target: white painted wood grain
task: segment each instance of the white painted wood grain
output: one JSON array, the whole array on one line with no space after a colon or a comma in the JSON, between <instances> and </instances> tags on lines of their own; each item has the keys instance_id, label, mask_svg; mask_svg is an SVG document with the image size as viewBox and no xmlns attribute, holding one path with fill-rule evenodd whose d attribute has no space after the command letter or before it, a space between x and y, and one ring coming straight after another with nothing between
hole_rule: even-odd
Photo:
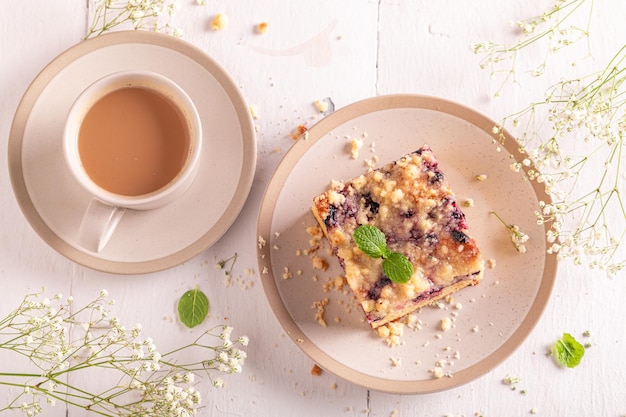
<instances>
[{"instance_id":1,"label":"white painted wood grain","mask_svg":"<svg viewBox=\"0 0 626 417\"><path fill-rule=\"evenodd\" d=\"M216 391L201 385L207 406L201 415L318 416L524 416L536 407L539 416L620 416L626 413L623 390L626 366L621 358L626 348L624 309L621 296L626 290L623 278L611 280L572 266L561 267L554 295L539 325L514 355L490 373L466 386L442 393L419 396L398 396L371 392L341 380L326 371L319 378L309 375L313 363L284 334L265 299L256 268L256 215L264 189L276 165L293 143L290 135L299 123L310 127L320 117L312 102L330 96L338 108L369 96L399 92L433 94L465 103L496 119L524 104L542 88L513 90L498 101L492 99L493 87L471 50L472 43L500 36L510 40L508 20L523 18L549 2L543 1L532 6L511 0L425 1L402 2L397 0L292 2L273 0L210 1L203 7L190 0L183 0L173 23L184 30L184 38L207 52L223 65L241 88L249 103L257 106L258 167L253 190L237 222L216 245L185 264L159 273L130 277L109 275L79 267L47 247L29 227L12 195L5 158L0 158L3 173L0 177L0 277L3 289L0 299L0 314L8 311L29 288L48 287L51 292L72 293L78 302L92 298L103 287L118 301L113 310L129 327L138 321L163 351L195 338L196 330L187 330L175 321L175 303L180 295L197 284L211 300L211 324L230 323L238 334L247 334L251 340L244 374L228 377L226 389ZM82 39L87 22L86 2L74 0L29 0L25 2L3 1L0 12L0 127L5 153L10 124L21 95L41 68L62 51ZM605 34L592 40L597 62L603 62L624 38L622 0L608 0L596 6L594 30ZM565 330L578 334L590 329L592 346L581 366L574 370L559 370L544 354L547 346ZM230 285L215 264L237 252L239 256ZM228 14L230 23L226 30L214 32L209 29L210 18L218 13ZM507 374L522 378L515 392L500 382ZM554 77L570 68L567 61L555 61ZM268 22L268 32L260 36L253 30L260 21ZM60 407L44 415L64 415ZM0 402L9 394L0 388ZM72 409L69 417L85 415Z\"/></svg>"}]
</instances>

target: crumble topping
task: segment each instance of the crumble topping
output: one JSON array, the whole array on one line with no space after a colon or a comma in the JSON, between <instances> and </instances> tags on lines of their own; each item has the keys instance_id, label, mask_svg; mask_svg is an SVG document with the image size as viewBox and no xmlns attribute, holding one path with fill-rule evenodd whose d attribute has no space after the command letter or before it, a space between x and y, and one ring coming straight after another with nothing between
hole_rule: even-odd
<instances>
[{"instance_id":1,"label":"crumble topping","mask_svg":"<svg viewBox=\"0 0 626 417\"><path fill-rule=\"evenodd\" d=\"M259 34L264 34L267 32L268 28L268 23L264 21L264 22L259 23L256 27L256 32Z\"/></svg>"},{"instance_id":2,"label":"crumble topping","mask_svg":"<svg viewBox=\"0 0 626 417\"><path fill-rule=\"evenodd\" d=\"M227 28L229 21L228 16L224 14L220 13L216 14L218 15L215 15L211 22L211 29L215 31L217 31L222 30Z\"/></svg>"},{"instance_id":3,"label":"crumble topping","mask_svg":"<svg viewBox=\"0 0 626 417\"><path fill-rule=\"evenodd\" d=\"M313 211L335 254L344 268L346 279L373 328L397 319L422 306L433 302L465 286L475 284L480 280L484 268L483 261L474 239L467 233L468 227L464 216L446 179L429 147L423 147L379 169L356 177L345 183L333 182L330 189L314 199ZM357 227L364 224L376 226L385 234L389 248L406 256L415 268L409 283L395 284L381 272L381 259L374 259L363 253L353 241L352 234Z\"/></svg>"}]
</instances>

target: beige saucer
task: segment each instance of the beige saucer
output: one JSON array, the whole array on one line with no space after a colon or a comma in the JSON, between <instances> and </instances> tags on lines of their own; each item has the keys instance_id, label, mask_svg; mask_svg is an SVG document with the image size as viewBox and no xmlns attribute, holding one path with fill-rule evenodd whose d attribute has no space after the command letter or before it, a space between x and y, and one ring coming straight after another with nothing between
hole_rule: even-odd
<instances>
[{"instance_id":1,"label":"beige saucer","mask_svg":"<svg viewBox=\"0 0 626 417\"><path fill-rule=\"evenodd\" d=\"M112 33L79 43L59 56L43 69L29 87L19 105L11 128L8 149L9 167L14 193L26 218L37 233L53 248L71 260L94 269L121 274L147 273L168 268L186 261L212 245L222 236L236 219L246 200L252 184L256 162L256 145L253 125L249 111L240 90L226 72L211 58L202 51L186 42L169 36L147 31L126 31ZM71 104L85 87L106 74L130 69L154 71L172 79L188 93L198 109L201 119L205 143L199 172L190 189L177 201L165 207L145 212L131 212L126 214L105 250L97 254L88 252L77 245L77 234L81 219L90 198L73 179L64 163L61 147L61 138L64 121Z\"/></svg>"},{"instance_id":2,"label":"beige saucer","mask_svg":"<svg viewBox=\"0 0 626 417\"><path fill-rule=\"evenodd\" d=\"M501 151L497 153L491 131L495 123L474 110L443 99L413 95L392 95L373 98L347 106L324 118L291 148L279 165L267 188L259 214L258 235L267 243L259 245L259 266L267 299L287 334L319 366L351 382L380 391L405 394L426 393L448 389L468 382L490 371L514 351L532 331L548 302L555 278L557 264L555 255L546 255L545 227L538 225L533 214L539 200L550 201L549 196L510 169L511 155L517 155L517 144L509 135ZM334 290L326 291L343 272L335 258L324 249L318 252L331 266L325 271L313 268L311 257L304 254L311 238L305 229L317 225L311 211L313 197L326 190L332 180L347 180L366 171L365 162L379 156L376 166L381 166L425 144L430 145L459 200L473 199L474 205L464 209L470 229L486 259L495 260L495 267L487 269L481 284L454 293L454 300L437 307L426 307L416 314L413 328L407 326L399 339L400 345L392 348L369 327L350 293ZM531 237L525 254L517 253L506 229L490 212L495 211L510 223L516 224ZM362 140L363 144L355 160L350 153L353 139ZM450 330L442 330L442 320L450 320ZM487 174L484 182L474 179L478 174ZM320 325L318 318L323 318L327 327Z\"/></svg>"}]
</instances>

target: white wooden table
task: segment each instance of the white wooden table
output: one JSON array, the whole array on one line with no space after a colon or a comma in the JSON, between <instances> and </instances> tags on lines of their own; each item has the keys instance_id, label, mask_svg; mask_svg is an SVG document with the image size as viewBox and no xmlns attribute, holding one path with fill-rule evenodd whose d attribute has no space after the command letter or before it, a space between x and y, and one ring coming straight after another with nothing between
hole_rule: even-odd
<instances>
[{"instance_id":1,"label":"white wooden table","mask_svg":"<svg viewBox=\"0 0 626 417\"><path fill-rule=\"evenodd\" d=\"M319 116L313 101L330 96L337 108L372 96L394 93L416 93L440 96L471 106L496 120L526 105L540 91L512 87L498 101L492 98L495 88L470 47L475 43L492 39L513 40L509 21L529 17L543 10L539 5L511 0L425 1L345 1L287 2L275 0L208 1L203 7L190 0L181 0L173 23L184 30L183 39L205 50L231 74L249 103L258 109L257 129L258 161L255 179L246 204L234 225L214 246L183 264L161 272L135 276L111 275L82 267L58 254L39 238L25 219L12 193L6 158L1 158L0 193L1 226L0 231L0 314L15 307L26 291L47 287L51 293L72 294L76 299L89 300L105 287L117 302L113 309L129 326L138 322L163 350L195 337L196 331L187 329L175 321L177 298L196 285L208 295L211 303L210 323L228 323L251 340L243 374L226 377L226 387L218 391L202 386L206 406L201 415L264 416L521 416L533 413L544 416L626 416L626 312L623 301L626 285L622 276L610 281L601 273L566 264L561 265L551 301L537 327L513 355L483 377L456 389L433 394L400 396L370 391L342 380L328 372L311 376L312 361L285 335L265 299L256 258L256 219L263 192L278 162L294 142L290 136L297 125L312 125ZM12 118L23 93L40 70L57 55L83 39L90 12L85 1L67 0L2 1L0 14L0 135L5 156ZM597 1L592 17L592 48L595 60L584 61L591 69L608 60L624 40L624 0ZM565 331L578 335L589 329L591 347L580 366L574 370L559 369L544 355L549 345ZM550 58L549 81L572 70L566 52ZM231 285L214 265L237 252ZM229 15L230 26L216 33L210 29L211 17L218 13ZM508 374L521 378L515 391L501 382ZM62 405L46 410L45 416L66 415ZM255 26L265 20L268 24L267 34L255 34ZM0 390L0 404L8 397L8 391ZM542 59L532 52L523 59ZM84 415L72 408L67 416Z\"/></svg>"}]
</instances>

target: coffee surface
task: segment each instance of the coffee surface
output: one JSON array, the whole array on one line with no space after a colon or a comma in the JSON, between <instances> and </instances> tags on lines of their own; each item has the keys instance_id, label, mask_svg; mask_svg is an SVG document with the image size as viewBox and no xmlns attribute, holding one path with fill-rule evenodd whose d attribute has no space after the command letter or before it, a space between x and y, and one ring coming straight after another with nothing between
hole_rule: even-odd
<instances>
[{"instance_id":1,"label":"coffee surface","mask_svg":"<svg viewBox=\"0 0 626 417\"><path fill-rule=\"evenodd\" d=\"M87 113L80 127L78 145L80 157L85 170L92 180L101 187L113 193L128 196L138 196L153 192L163 187L176 177L184 165L189 152L189 137L182 114L168 99L156 92L141 87L128 87L110 93L97 101Z\"/></svg>"}]
</instances>

